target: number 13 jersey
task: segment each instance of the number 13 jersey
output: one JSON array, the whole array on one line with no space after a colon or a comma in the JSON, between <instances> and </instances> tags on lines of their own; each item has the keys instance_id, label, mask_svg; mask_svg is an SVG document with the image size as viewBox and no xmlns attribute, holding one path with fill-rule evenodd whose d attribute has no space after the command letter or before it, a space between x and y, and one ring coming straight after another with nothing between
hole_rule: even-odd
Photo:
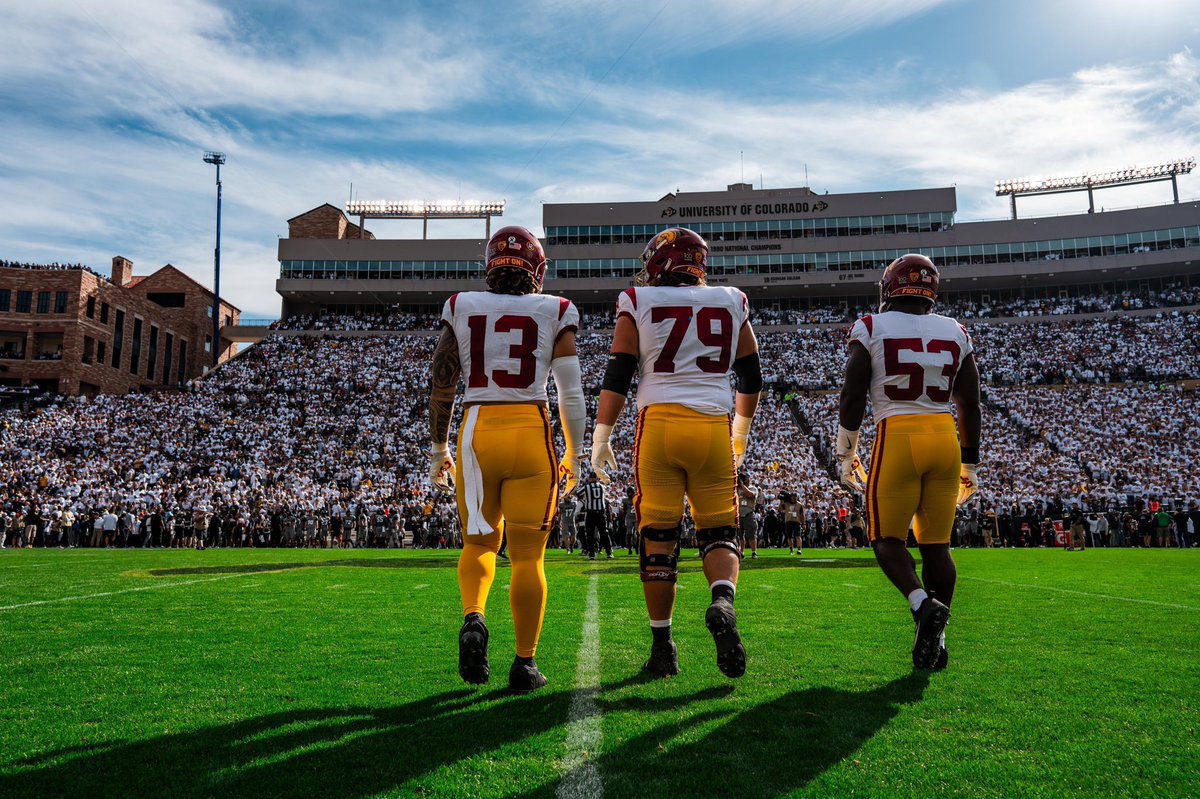
<instances>
[{"instance_id":1,"label":"number 13 jersey","mask_svg":"<svg viewBox=\"0 0 1200 799\"><path fill-rule=\"evenodd\" d=\"M875 423L892 416L938 413L949 413L955 376L963 359L973 352L972 341L966 329L954 319L936 314L919 315L890 311L861 317L850 327L849 340L863 345L871 355L872 374L869 392Z\"/></svg>"},{"instance_id":2,"label":"number 13 jersey","mask_svg":"<svg viewBox=\"0 0 1200 799\"><path fill-rule=\"evenodd\" d=\"M729 372L735 355L741 327L749 320L748 304L744 293L734 287L681 286L677 287L641 287L625 290L617 300L617 317L628 316L638 329L640 370L637 400L639 410L654 404L675 403L707 415L728 414L733 408Z\"/></svg>"},{"instance_id":3,"label":"number 13 jersey","mask_svg":"<svg viewBox=\"0 0 1200 799\"><path fill-rule=\"evenodd\" d=\"M567 299L545 294L510 295L487 292L462 292L449 297L443 308L442 323L452 329L456 337L465 387L464 402L547 402L546 384L556 342L563 333L577 330L579 314L575 306Z\"/></svg>"}]
</instances>

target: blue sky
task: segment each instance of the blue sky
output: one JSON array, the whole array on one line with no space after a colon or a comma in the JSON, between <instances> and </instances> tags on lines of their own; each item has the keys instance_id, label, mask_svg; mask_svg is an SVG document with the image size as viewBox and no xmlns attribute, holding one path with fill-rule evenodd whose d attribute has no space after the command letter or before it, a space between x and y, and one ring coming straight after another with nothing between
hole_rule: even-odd
<instances>
[{"instance_id":1,"label":"blue sky","mask_svg":"<svg viewBox=\"0 0 1200 799\"><path fill-rule=\"evenodd\" d=\"M957 185L961 220L1004 217L1007 204L992 194L995 179L1108 170L1195 155L1200 127L1200 18L1189 0L819 0L520 0L513 2L261 2L86 0L0 1L0 259L86 263L106 272L113 254L126 255L141 275L170 262L211 286L214 209L213 169L200 160L205 149L225 150L222 292L250 316L278 313L276 243L290 217L325 202L344 205L353 182L356 199L508 199L505 221L540 230L542 202L653 200L670 190L713 191L741 178L773 188L805 184L831 193ZM1160 184L1100 193L1097 202L1113 207L1167 201L1170 189ZM1026 201L1026 213L1082 211L1087 200L1071 195ZM480 225L443 222L434 235L478 237ZM420 236L419 224L374 224L383 236ZM1181 178L1181 196L1200 197L1200 176Z\"/></svg>"}]
</instances>

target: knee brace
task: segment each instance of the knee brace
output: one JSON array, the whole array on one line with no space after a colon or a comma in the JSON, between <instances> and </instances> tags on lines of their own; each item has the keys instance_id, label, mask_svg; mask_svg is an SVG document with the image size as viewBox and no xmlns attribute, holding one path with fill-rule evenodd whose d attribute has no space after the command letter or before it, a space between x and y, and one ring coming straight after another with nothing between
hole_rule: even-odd
<instances>
[{"instance_id":1,"label":"knee brace","mask_svg":"<svg viewBox=\"0 0 1200 799\"><path fill-rule=\"evenodd\" d=\"M722 548L730 550L737 554L739 561L742 557L742 552L737 542L737 528L733 525L713 528L698 528L696 532L697 539L700 549L701 558L705 557L708 553L716 549Z\"/></svg>"},{"instance_id":2,"label":"knee brace","mask_svg":"<svg viewBox=\"0 0 1200 799\"><path fill-rule=\"evenodd\" d=\"M676 527L671 529L659 529L647 527L640 530L639 541L639 569L642 582L664 582L675 583L677 579L680 529ZM673 542L675 545L672 554L649 553L647 549L647 541L662 542Z\"/></svg>"}]
</instances>

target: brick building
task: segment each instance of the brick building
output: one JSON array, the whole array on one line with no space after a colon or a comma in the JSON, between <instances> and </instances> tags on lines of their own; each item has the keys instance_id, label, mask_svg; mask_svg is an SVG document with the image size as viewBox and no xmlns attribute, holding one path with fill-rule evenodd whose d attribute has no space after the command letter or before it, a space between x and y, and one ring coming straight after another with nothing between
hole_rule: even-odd
<instances>
[{"instance_id":1,"label":"brick building","mask_svg":"<svg viewBox=\"0 0 1200 799\"><path fill-rule=\"evenodd\" d=\"M84 268L30 268L23 266L0 266L0 386L33 386L70 395L125 392L177 385L203 373L211 364L213 292L169 264L146 276L133 277L133 262L121 256L113 257L111 280ZM237 324L241 311L224 301L220 307L222 325ZM236 344L220 336L220 361L226 360L236 353Z\"/></svg>"}]
</instances>

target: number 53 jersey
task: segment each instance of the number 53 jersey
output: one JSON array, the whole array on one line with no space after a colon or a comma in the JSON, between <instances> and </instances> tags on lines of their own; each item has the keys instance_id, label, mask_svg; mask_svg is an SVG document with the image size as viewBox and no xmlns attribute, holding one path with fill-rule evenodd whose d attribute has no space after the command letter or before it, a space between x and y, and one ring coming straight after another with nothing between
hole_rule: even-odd
<instances>
[{"instance_id":1,"label":"number 53 jersey","mask_svg":"<svg viewBox=\"0 0 1200 799\"><path fill-rule=\"evenodd\" d=\"M453 330L458 344L461 368L465 385L464 402L534 402L547 400L546 384L555 343L564 332L577 330L579 314L575 306L567 299L545 294L510 295L487 292L461 292L450 297L443 307L442 322Z\"/></svg>"},{"instance_id":2,"label":"number 53 jersey","mask_svg":"<svg viewBox=\"0 0 1200 799\"><path fill-rule=\"evenodd\" d=\"M939 413L949 413L954 381L962 360L974 351L972 342L965 328L954 319L936 314L919 315L890 311L861 317L850 327L849 340L863 345L871 355L872 374L869 392L875 422L894 416Z\"/></svg>"},{"instance_id":3,"label":"number 53 jersey","mask_svg":"<svg viewBox=\"0 0 1200 799\"><path fill-rule=\"evenodd\" d=\"M641 287L625 290L617 300L617 317L628 316L638 329L640 371L637 400L639 410L655 404L676 403L706 415L724 415L732 411L732 394L728 376L735 354L741 327L749 321L747 298L740 290L732 287L678 286L674 287Z\"/></svg>"}]
</instances>

